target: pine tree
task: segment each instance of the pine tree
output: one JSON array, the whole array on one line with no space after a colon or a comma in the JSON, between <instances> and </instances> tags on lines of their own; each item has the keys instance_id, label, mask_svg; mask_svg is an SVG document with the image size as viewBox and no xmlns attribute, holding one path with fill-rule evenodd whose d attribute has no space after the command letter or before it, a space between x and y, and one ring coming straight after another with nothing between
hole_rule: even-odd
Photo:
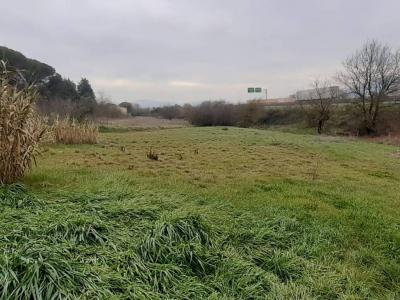
<instances>
[{"instance_id":1,"label":"pine tree","mask_svg":"<svg viewBox=\"0 0 400 300\"><path fill-rule=\"evenodd\" d=\"M82 78L77 87L77 90L79 95L82 100L95 101L95 95L93 90L87 78Z\"/></svg>"}]
</instances>

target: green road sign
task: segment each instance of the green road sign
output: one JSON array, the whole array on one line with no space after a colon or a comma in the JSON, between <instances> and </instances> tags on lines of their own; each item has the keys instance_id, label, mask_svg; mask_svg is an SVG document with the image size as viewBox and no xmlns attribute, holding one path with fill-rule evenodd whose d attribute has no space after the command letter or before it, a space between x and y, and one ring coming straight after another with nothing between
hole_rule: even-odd
<instances>
[{"instance_id":1,"label":"green road sign","mask_svg":"<svg viewBox=\"0 0 400 300\"><path fill-rule=\"evenodd\" d=\"M248 88L248 93L260 93L262 92L262 88L260 87L255 87L257 88L251 87Z\"/></svg>"}]
</instances>

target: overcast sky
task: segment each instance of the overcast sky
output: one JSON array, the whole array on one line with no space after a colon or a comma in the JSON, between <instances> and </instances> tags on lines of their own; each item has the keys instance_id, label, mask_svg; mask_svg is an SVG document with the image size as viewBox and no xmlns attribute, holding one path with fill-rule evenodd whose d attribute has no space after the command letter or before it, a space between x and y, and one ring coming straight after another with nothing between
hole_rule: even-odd
<instances>
[{"instance_id":1,"label":"overcast sky","mask_svg":"<svg viewBox=\"0 0 400 300\"><path fill-rule=\"evenodd\" d=\"M27 56L52 65L62 75L76 81L83 77L87 77L97 92L102 91L116 102L146 100L150 106L155 100L167 103L197 102L210 99L223 99L231 101L243 101L248 98L246 87L251 86L268 87L269 98L285 97L299 89L308 88L313 78L330 76L338 70L344 58L362 45L366 40L376 38L395 47L400 47L400 0L174 0L20 0L10 1L0 0L1 5L0 32L0 44L21 52Z\"/></svg>"}]
</instances>

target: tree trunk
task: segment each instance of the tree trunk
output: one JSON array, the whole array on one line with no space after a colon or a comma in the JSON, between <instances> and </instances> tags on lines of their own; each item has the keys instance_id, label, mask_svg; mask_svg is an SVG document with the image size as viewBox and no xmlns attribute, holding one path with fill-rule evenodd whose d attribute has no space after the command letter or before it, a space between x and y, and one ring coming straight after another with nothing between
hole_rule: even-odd
<instances>
[{"instance_id":1,"label":"tree trunk","mask_svg":"<svg viewBox=\"0 0 400 300\"><path fill-rule=\"evenodd\" d=\"M323 126L323 122L324 121L320 120L319 119L317 129L317 133L320 135L322 132Z\"/></svg>"}]
</instances>

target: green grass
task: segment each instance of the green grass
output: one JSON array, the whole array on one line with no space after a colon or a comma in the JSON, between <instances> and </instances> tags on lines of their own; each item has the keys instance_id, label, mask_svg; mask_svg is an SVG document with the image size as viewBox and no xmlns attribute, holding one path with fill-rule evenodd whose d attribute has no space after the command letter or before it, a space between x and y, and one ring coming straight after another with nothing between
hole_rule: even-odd
<instances>
[{"instance_id":1,"label":"green grass","mask_svg":"<svg viewBox=\"0 0 400 300\"><path fill-rule=\"evenodd\" d=\"M0 299L50 298L121 299L400 299L400 162L396 147L331 137L304 135L263 130L215 127L101 133L99 145L46 145L35 169L19 185L0 188L0 242L1 252ZM150 148L159 154L159 161L147 159L146 154Z\"/></svg>"}]
</instances>

